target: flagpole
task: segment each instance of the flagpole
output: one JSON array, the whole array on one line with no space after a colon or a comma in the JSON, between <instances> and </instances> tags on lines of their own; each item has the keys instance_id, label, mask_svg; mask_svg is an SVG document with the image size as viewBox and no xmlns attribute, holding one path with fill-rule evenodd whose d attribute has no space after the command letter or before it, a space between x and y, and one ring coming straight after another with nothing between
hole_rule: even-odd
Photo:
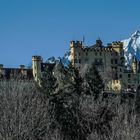
<instances>
[{"instance_id":1,"label":"flagpole","mask_svg":"<svg viewBox=\"0 0 140 140\"><path fill-rule=\"evenodd\" d=\"M85 36L83 34L83 46L85 43Z\"/></svg>"}]
</instances>

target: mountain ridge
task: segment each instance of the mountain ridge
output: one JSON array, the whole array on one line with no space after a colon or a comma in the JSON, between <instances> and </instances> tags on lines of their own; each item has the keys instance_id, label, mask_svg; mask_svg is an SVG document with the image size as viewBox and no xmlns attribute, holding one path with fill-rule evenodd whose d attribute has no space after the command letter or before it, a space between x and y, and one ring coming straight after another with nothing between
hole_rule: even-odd
<instances>
[{"instance_id":1,"label":"mountain ridge","mask_svg":"<svg viewBox=\"0 0 140 140\"><path fill-rule=\"evenodd\" d=\"M132 34L130 38L120 41L123 43L124 54L125 60L125 65L127 66L131 66L133 58L134 58L138 61L140 61L140 31L136 30L138 31L136 31Z\"/></svg>"}]
</instances>

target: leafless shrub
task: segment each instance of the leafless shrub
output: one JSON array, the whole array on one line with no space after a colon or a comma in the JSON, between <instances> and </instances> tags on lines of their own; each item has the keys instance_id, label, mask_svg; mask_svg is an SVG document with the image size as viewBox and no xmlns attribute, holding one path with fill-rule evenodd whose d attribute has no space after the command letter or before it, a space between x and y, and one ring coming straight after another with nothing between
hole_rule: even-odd
<instances>
[{"instance_id":1,"label":"leafless shrub","mask_svg":"<svg viewBox=\"0 0 140 140\"><path fill-rule=\"evenodd\" d=\"M34 82L24 81L25 82L19 81L2 81L0 84L0 140L65 140L69 140L62 135L62 128L56 120L54 113L55 114L53 106L50 107L50 99L36 89ZM82 94L79 99L79 105L73 109L78 109L80 114L74 112L77 110L70 110L68 111L73 112L74 111L73 115L78 115L74 116L79 127L80 133L85 134L85 140L117 140L126 140L124 139L131 140L140 139L140 133L139 135L140 127L140 122L139 115L135 111L135 103L133 102L130 104L129 102L121 104L119 96L112 97L108 97L103 100L102 97L95 101L93 96L87 95ZM68 106L71 102L69 100L76 98L67 98L67 109L66 110L70 109ZM58 114L63 119L62 112ZM69 115L65 117L69 120ZM77 136L76 140L79 140L79 138Z\"/></svg>"},{"instance_id":2,"label":"leafless shrub","mask_svg":"<svg viewBox=\"0 0 140 140\"><path fill-rule=\"evenodd\" d=\"M87 116L86 118L90 124L91 125L92 124L93 126L89 128L92 128L91 135L90 133L87 139L87 140L91 140L95 139L100 140L127 140L133 140L140 139L140 133L139 135L140 127L140 123L139 116L135 111L135 105L134 101L131 105L127 103L121 104L120 103L120 98L119 96L115 96L117 97L110 98L108 102L102 101L102 99L99 99L99 100L95 102L91 97L85 97L85 99L81 101L81 109L83 113ZM103 111L104 108L104 113ZM102 116L100 115L103 114Z\"/></svg>"},{"instance_id":3,"label":"leafless shrub","mask_svg":"<svg viewBox=\"0 0 140 140\"><path fill-rule=\"evenodd\" d=\"M30 140L34 140L43 138L49 131L50 122L48 118L49 117L47 109L48 109L48 100L44 99L43 94L38 93L34 85L34 83L30 82L4 81L0 83L0 139L5 140L25 140L23 139Z\"/></svg>"}]
</instances>

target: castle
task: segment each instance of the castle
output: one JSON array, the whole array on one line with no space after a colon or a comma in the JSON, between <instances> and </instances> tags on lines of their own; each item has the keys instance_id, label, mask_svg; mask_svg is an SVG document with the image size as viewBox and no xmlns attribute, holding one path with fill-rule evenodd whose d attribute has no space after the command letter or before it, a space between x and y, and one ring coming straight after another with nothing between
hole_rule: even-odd
<instances>
[{"instance_id":1,"label":"castle","mask_svg":"<svg viewBox=\"0 0 140 140\"><path fill-rule=\"evenodd\" d=\"M23 80L29 80L33 79L32 70L33 69L27 68L26 69L24 65L20 65L19 68L4 68L3 64L0 64L0 80L18 79Z\"/></svg>"},{"instance_id":2,"label":"castle","mask_svg":"<svg viewBox=\"0 0 140 140\"><path fill-rule=\"evenodd\" d=\"M135 60L137 59L133 58L131 67L128 69L125 65L125 60L123 47L123 43L118 41L119 42L115 42L108 44L104 47L102 42L99 38L93 46L87 46L83 45L83 42L77 41L71 41L70 44L70 60L73 66L79 69L83 68L87 65L91 65L93 63L95 64L99 72L103 79L105 86L105 90L108 91L113 91L117 92L124 91L129 91L131 90L136 91L136 90L140 84L140 63ZM35 81L39 81L39 77L43 74L43 72L48 65L51 68L53 68L54 64L44 63L43 64L43 60L41 56L32 56L32 69L25 69L24 65L21 65L20 68L14 69L16 68L3 68L3 65L0 65L0 79L4 78L5 79L9 79L17 77L17 76L23 79L34 79Z\"/></svg>"},{"instance_id":3,"label":"castle","mask_svg":"<svg viewBox=\"0 0 140 140\"><path fill-rule=\"evenodd\" d=\"M82 67L82 68L87 64L91 65L93 63L95 64L102 77L104 81L105 86L105 90L121 92L119 91L129 91L131 90L136 91L136 90L140 84L140 63L136 61L135 57L134 59L133 57L132 64L129 69L127 68L129 67L125 66L125 60L123 47L123 43L118 41L110 44L107 44L107 46L103 46L102 42L99 38L97 41L96 39L96 44L87 47L82 44L82 42L78 41L71 41L70 43L71 57L71 61L73 65L79 69Z\"/></svg>"},{"instance_id":4,"label":"castle","mask_svg":"<svg viewBox=\"0 0 140 140\"><path fill-rule=\"evenodd\" d=\"M123 43L118 41L119 42L114 42L110 44L107 44L107 46L103 46L102 42L99 38L94 45L90 46L84 46L82 42L78 41L71 41L70 44L70 59L72 63L73 66L79 69L83 68L86 64L90 65L93 63L95 64L100 74L103 78L103 79L105 86L105 90L110 91L114 91L119 92L123 90L128 91L132 90L135 91L140 84L140 63L135 60L137 59L133 58L131 67L128 69L125 65L125 60L123 47ZM36 82L37 80L38 82L38 78L44 70L46 66L51 64L43 63L41 56L33 56L32 59L33 76Z\"/></svg>"}]
</instances>

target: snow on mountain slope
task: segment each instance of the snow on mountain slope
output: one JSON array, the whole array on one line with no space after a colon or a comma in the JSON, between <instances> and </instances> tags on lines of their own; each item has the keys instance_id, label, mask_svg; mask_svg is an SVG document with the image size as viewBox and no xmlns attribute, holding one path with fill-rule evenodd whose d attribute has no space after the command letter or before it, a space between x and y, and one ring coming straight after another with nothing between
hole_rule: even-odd
<instances>
[{"instance_id":1,"label":"snow on mountain slope","mask_svg":"<svg viewBox=\"0 0 140 140\"><path fill-rule=\"evenodd\" d=\"M46 63L50 63L53 64L59 62L61 62L66 68L70 63L70 51L69 51L65 53L63 57L60 57L56 58L53 56L47 59Z\"/></svg>"},{"instance_id":2,"label":"snow on mountain slope","mask_svg":"<svg viewBox=\"0 0 140 140\"><path fill-rule=\"evenodd\" d=\"M70 51L69 51L65 53L63 57L59 57L59 59L62 63L63 65L67 67L70 63Z\"/></svg>"},{"instance_id":3,"label":"snow on mountain slope","mask_svg":"<svg viewBox=\"0 0 140 140\"><path fill-rule=\"evenodd\" d=\"M47 63L54 64L56 62L56 58L53 56L49 58L48 58L46 62Z\"/></svg>"},{"instance_id":4,"label":"snow on mountain slope","mask_svg":"<svg viewBox=\"0 0 140 140\"><path fill-rule=\"evenodd\" d=\"M123 46L124 51L125 63L127 66L130 66L132 62L132 58L135 57L137 61L140 61L140 31L136 31L133 35L132 33L132 36L128 39L122 41L123 43L124 48Z\"/></svg>"}]
</instances>

